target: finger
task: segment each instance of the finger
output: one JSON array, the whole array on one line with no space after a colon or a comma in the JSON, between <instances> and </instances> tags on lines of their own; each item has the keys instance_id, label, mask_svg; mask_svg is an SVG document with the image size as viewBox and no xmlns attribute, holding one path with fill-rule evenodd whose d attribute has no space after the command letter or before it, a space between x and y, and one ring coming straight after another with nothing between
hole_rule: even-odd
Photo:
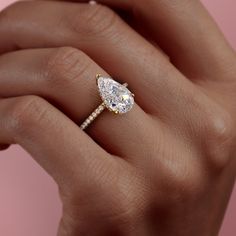
<instances>
[{"instance_id":1,"label":"finger","mask_svg":"<svg viewBox=\"0 0 236 236\"><path fill-rule=\"evenodd\" d=\"M82 52L76 49L65 47L66 48L22 50L0 56L0 97L19 96L33 94L43 97L53 103L77 123L81 124L101 102L97 89L94 75L98 72L106 76L106 72L101 68ZM147 114L136 104L133 109L125 115L119 116L114 115L109 112L105 112L93 123L88 132L94 140L110 153L117 155L134 164L146 166L145 163L150 163L149 157L143 158L145 155L144 150L156 148L158 154L170 128L173 132L177 127L181 130L181 134L195 136L201 131L206 129L199 120L209 120L207 113L211 113L209 108L213 105L199 93L191 87L186 88L181 86L177 89L169 86L170 91L172 91L173 97L178 93L177 99L172 99L172 103L166 109L171 113L168 120L168 132L161 120L162 114L157 118L153 119L150 115Z\"/></svg>"},{"instance_id":2,"label":"finger","mask_svg":"<svg viewBox=\"0 0 236 236\"><path fill-rule=\"evenodd\" d=\"M0 25L0 32L5 32L5 43L12 46L12 38L22 48L31 48L35 47L69 45L79 48L86 52L100 65L110 74L129 84L136 96L136 100L142 109L147 112L158 117L158 124L160 120L164 121L173 127L177 122L178 127L191 127L190 125L186 125L186 121L191 121L188 115L193 116L191 112L187 115L183 117L183 110L186 111L186 105L188 105L188 111L195 111L195 104L188 101L194 101L200 92L180 73L166 59L163 55L150 44L126 25L108 9L100 6L88 6L88 4L76 4L59 2L31 2L27 4L23 2L8 9L5 13L5 18L8 14L8 27L4 30L4 24ZM138 142L132 142L132 149L123 144L127 143L126 134L124 131L126 124L117 126L117 119L111 119L112 123L112 129L119 129L121 140L112 138L112 134L106 127L105 121L103 126L98 124L98 119L96 124L99 130L96 135L100 135L100 132L107 132L109 137L109 141L113 143L114 150L125 155L125 151L129 152L134 150L136 146L141 149L143 140L148 133L153 134L154 130L152 126L141 125L148 123L135 116L131 123L131 129L138 133L137 137L140 138ZM99 139L106 149L111 151L111 147L105 146L107 139ZM162 125L158 125L158 130L162 133ZM29 22L33 23L34 27L30 27ZM43 19L39 13L44 12ZM9 28L14 29L9 34ZM15 28L17 24L21 28ZM90 132L96 132L92 128ZM126 116L131 116L132 112ZM144 137L141 133L145 133Z\"/></svg>"},{"instance_id":3,"label":"finger","mask_svg":"<svg viewBox=\"0 0 236 236\"><path fill-rule=\"evenodd\" d=\"M113 162L109 159L108 154L95 143L69 119L43 99L36 96L26 96L22 97L17 97L0 100L0 112L1 116L0 129L0 143L10 144L15 143L19 144L31 154L34 158L60 185L69 183L71 187L75 176L79 177L82 182L88 175L92 168L100 166L104 166L104 168L112 168L108 164Z\"/></svg>"},{"instance_id":4,"label":"finger","mask_svg":"<svg viewBox=\"0 0 236 236\"><path fill-rule=\"evenodd\" d=\"M77 123L81 124L102 102L97 88L95 76L98 72L103 75L107 75L107 73L82 52L76 49L66 47L57 49L44 49L24 50L6 54L0 57L0 96L5 97L35 94L43 97L53 103ZM134 108L126 114L117 116L110 112L106 111L93 123L88 131L93 138L107 150L116 155L124 156L133 156L138 150L144 147L141 145L135 146L142 142L146 135L146 131L152 129L149 116L136 104ZM128 142L131 145L123 145Z\"/></svg>"},{"instance_id":5,"label":"finger","mask_svg":"<svg viewBox=\"0 0 236 236\"><path fill-rule=\"evenodd\" d=\"M158 111L166 112L166 109L171 101L169 95L167 98L166 94L173 94L169 87L175 88L181 86L185 79L170 63L163 54L130 28L116 15L109 9L100 5L96 6L91 6L88 4L80 4L60 2L48 2L20 2L7 9L2 14L0 22L0 51L13 50L19 48L52 47L69 45L80 49L86 53L112 76L128 83L132 88L136 95L136 100L141 107L146 111L151 113Z\"/></svg>"},{"instance_id":6,"label":"finger","mask_svg":"<svg viewBox=\"0 0 236 236\"><path fill-rule=\"evenodd\" d=\"M195 79L208 79L212 80L233 78L231 69L235 63L235 57L234 53L215 23L201 3L201 1L161 1L152 0L147 2L140 0L136 1L112 0L100 0L97 2L107 4L110 6L117 7L130 10L134 15L134 17L139 25L141 24L145 29L151 33L153 37L158 43L167 53L171 58L174 64L190 78ZM78 2L84 2L79 0L78 0Z\"/></svg>"}]
</instances>

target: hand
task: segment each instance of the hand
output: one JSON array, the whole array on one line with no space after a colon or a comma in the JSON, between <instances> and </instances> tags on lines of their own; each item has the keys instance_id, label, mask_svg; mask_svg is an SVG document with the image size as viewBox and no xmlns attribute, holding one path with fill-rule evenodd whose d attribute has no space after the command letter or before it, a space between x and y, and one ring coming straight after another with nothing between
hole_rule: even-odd
<instances>
[{"instance_id":1,"label":"hand","mask_svg":"<svg viewBox=\"0 0 236 236\"><path fill-rule=\"evenodd\" d=\"M212 20L198 1L121 1L103 0L99 1L112 7L125 10L136 32L113 11L105 6L77 3L50 1L19 2L9 7L0 14L0 115L0 140L3 149L9 144L17 143L27 150L44 169L55 179L58 184L63 205L63 215L58 234L59 236L86 235L109 235L142 236L146 235L185 236L193 235L210 236L217 235L234 181L236 164L234 157L236 150L235 140L236 128L236 82L235 78L236 66L235 53L226 42ZM77 126L101 103L94 78L97 73L114 76L119 82L127 82L130 88L135 94L136 103L133 110L122 116L115 116L109 112L104 112L85 133Z\"/></svg>"}]
</instances>

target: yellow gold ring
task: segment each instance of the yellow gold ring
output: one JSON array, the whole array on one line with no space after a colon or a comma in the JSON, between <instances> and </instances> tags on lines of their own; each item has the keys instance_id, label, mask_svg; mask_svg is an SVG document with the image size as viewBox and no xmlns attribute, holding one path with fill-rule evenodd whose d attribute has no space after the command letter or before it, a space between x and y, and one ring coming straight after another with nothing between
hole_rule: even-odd
<instances>
[{"instance_id":1,"label":"yellow gold ring","mask_svg":"<svg viewBox=\"0 0 236 236\"><path fill-rule=\"evenodd\" d=\"M116 114L124 114L128 112L133 108L134 102L134 94L129 91L128 86L126 83L122 85L110 77L104 77L99 74L96 77L97 85L100 96L102 100L102 102L100 106L96 109L94 111L82 124L80 127L84 131L106 108L110 111Z\"/></svg>"}]
</instances>

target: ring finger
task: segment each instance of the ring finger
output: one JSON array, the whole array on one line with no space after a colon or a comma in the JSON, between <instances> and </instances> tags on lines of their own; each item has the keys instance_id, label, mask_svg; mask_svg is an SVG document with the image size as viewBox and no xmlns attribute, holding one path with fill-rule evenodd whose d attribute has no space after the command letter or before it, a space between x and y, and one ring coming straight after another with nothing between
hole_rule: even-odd
<instances>
[{"instance_id":1,"label":"ring finger","mask_svg":"<svg viewBox=\"0 0 236 236\"><path fill-rule=\"evenodd\" d=\"M103 76L108 74L94 62L84 53L74 48L66 47L57 49L42 49L24 50L6 54L0 57L0 96L4 97L28 95L34 94L45 98L61 109L74 121L81 124L97 106L101 104L101 99L97 90L95 79L95 75L100 72ZM145 133L150 133L145 131L153 129L150 124L151 118L135 103L133 110L124 115L119 116L115 116L109 112L104 112L89 131L95 140L115 155L130 156L137 152L138 147L143 148L140 144L144 143ZM122 144L129 142L130 146Z\"/></svg>"}]
</instances>

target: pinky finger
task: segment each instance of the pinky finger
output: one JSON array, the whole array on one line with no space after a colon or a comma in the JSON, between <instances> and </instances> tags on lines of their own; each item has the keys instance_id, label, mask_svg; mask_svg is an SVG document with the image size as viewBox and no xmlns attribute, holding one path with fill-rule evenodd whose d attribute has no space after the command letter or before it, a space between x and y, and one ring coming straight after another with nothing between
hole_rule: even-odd
<instances>
[{"instance_id":1,"label":"pinky finger","mask_svg":"<svg viewBox=\"0 0 236 236\"><path fill-rule=\"evenodd\" d=\"M88 178L88 175L92 172L91 168L99 165L107 168L112 159L108 158L108 154L93 141L88 135L78 128L76 124L74 123L62 113L45 100L36 96L31 95L29 96L17 97L4 99L0 99L0 144L1 142L0 148L15 143L19 144L32 155L35 160L55 179L58 184L72 182L75 175L77 179Z\"/></svg>"}]
</instances>

